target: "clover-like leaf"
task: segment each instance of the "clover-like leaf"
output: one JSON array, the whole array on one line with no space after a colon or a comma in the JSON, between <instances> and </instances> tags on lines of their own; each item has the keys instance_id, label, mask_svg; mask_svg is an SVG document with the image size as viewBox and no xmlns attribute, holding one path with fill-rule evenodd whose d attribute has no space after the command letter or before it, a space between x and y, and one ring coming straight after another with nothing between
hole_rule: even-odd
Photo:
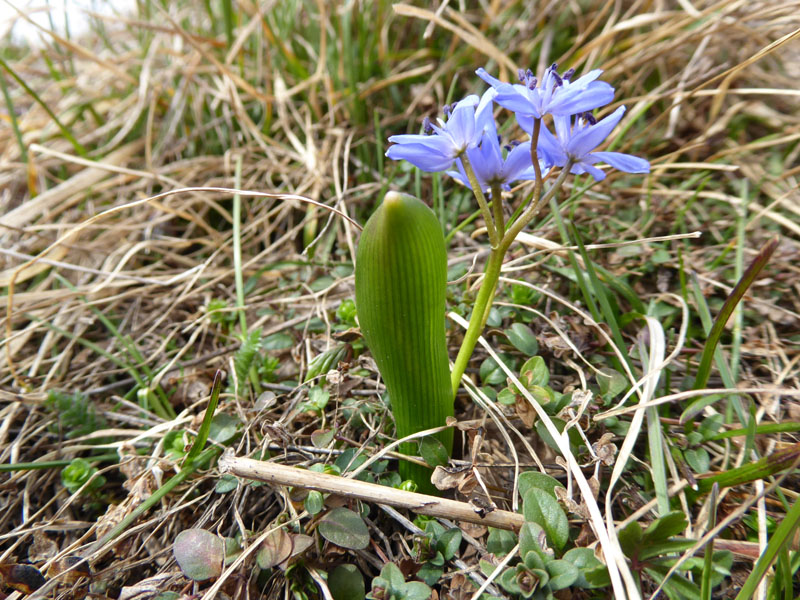
<instances>
[{"instance_id":1,"label":"clover-like leaf","mask_svg":"<svg viewBox=\"0 0 800 600\"><path fill-rule=\"evenodd\" d=\"M365 549L369 543L369 531L362 518L356 513L344 507L340 507L329 512L320 522L318 528L321 535L327 540L335 545L350 549Z\"/></svg>"}]
</instances>

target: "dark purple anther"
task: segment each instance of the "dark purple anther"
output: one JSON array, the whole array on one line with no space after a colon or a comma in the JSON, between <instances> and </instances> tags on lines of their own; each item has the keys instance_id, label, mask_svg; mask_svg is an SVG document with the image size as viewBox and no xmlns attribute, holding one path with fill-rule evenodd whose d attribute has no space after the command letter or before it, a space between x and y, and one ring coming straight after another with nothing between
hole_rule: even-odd
<instances>
[{"instance_id":1,"label":"dark purple anther","mask_svg":"<svg viewBox=\"0 0 800 600\"><path fill-rule=\"evenodd\" d=\"M425 135L432 135L434 132L430 119L426 116L423 120L422 127L423 125L423 131Z\"/></svg>"},{"instance_id":2,"label":"dark purple anther","mask_svg":"<svg viewBox=\"0 0 800 600\"><path fill-rule=\"evenodd\" d=\"M570 68L563 74L562 79L565 80L570 80L574 74L575 73L575 69L574 68Z\"/></svg>"}]
</instances>

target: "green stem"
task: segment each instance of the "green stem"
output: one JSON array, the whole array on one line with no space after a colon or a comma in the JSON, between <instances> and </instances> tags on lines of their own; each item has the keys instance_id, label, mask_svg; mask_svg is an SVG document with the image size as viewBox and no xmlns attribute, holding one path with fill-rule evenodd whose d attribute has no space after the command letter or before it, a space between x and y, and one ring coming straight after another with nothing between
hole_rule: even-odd
<instances>
[{"instance_id":1,"label":"green stem","mask_svg":"<svg viewBox=\"0 0 800 600\"><path fill-rule=\"evenodd\" d=\"M495 226L497 231L498 237L502 239L505 231L505 219L503 210L502 193L502 187L498 184L492 184L491 188L492 192L492 200L491 204L494 215Z\"/></svg>"},{"instance_id":2,"label":"green stem","mask_svg":"<svg viewBox=\"0 0 800 600\"><path fill-rule=\"evenodd\" d=\"M493 248L484 272L484 279L479 290L473 309L468 328L455 361L451 376L454 395L457 391L462 377L483 328L484 320L491 303L496 285L499 278L505 251L500 248Z\"/></svg>"},{"instance_id":3,"label":"green stem","mask_svg":"<svg viewBox=\"0 0 800 600\"><path fill-rule=\"evenodd\" d=\"M542 196L541 174L535 149L531 151L538 178L533 202L517 220L512 223L497 246L493 245L484 273L484 278L474 305L468 328L455 361L451 375L451 380L454 394L457 392L461 379L487 320L500 275L504 256L518 234L534 217L541 206L550 200L562 185L569 173L573 161L568 161L551 188ZM538 137L538 128L535 124L533 133ZM465 171L469 172L465 165Z\"/></svg>"},{"instance_id":4,"label":"green stem","mask_svg":"<svg viewBox=\"0 0 800 600\"><path fill-rule=\"evenodd\" d=\"M473 192L477 200L485 221L491 246L494 250L499 244L499 240L491 212L485 197L469 160L466 152L463 152L460 157L463 166Z\"/></svg>"}]
</instances>

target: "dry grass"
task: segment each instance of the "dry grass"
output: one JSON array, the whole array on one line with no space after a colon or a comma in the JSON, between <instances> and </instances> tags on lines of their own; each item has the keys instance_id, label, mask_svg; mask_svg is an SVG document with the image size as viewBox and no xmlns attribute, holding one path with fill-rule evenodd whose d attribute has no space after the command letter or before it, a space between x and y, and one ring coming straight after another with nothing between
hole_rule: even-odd
<instances>
[{"instance_id":1,"label":"dry grass","mask_svg":"<svg viewBox=\"0 0 800 600\"><path fill-rule=\"evenodd\" d=\"M133 17L97 20L94 34L68 41L46 33L44 48L3 49L3 60L37 95L39 102L3 70L12 110L0 112L0 280L7 304L0 383L0 464L73 459L95 448L119 452L120 460L98 465L107 481L93 502L64 489L57 468L12 471L0 477L0 563L33 561L44 573L57 556L88 553L89 546L180 467L163 444L168 431L197 431L216 369L233 372L233 355L240 346L234 248L238 242L247 301L242 313L249 331L284 335L272 384L223 395L220 408L242 424L232 449L242 457L267 451L284 464L309 464L353 446L373 452L391 441L382 433L387 416L376 396L377 378L362 355L341 366L323 419L340 435L334 452L313 447L309 437L323 418L300 409L308 388L290 383L302 381L312 358L341 341L353 342L334 310L353 295L351 268L358 230L380 193L392 185L433 198L431 185L381 157L389 134L416 130L423 115L477 87L472 71L480 65L508 80L513 65L541 68L555 61L582 71L600 66L628 110L628 129L614 148L649 157L654 171L645 179L614 173L564 210L588 242L613 245L592 251L592 259L628 283L642 301L675 305L650 332L668 331L660 355L651 345L632 381L658 370L662 388L640 387L632 423L641 424L648 401L686 389L683 378L694 373L703 339L692 293L682 293L681 278L695 276L714 313L760 245L777 233L781 245L747 298L724 349L743 387L770 392L752 392L757 423L797 421L800 411L796 391L800 359L800 193L798 189L800 142L800 2L708 2L542 3L532 15L529 3L492 1L463 13L454 2L435 14L407 5L319 2L240 5L231 45L205 12L190 3ZM119 544L91 554L95 593L115 599L126 585L189 592L170 554L171 542L183 528L199 527L252 540L284 518L313 532L313 523L287 490L241 485L225 495L213 491L219 475L213 467L188 480L132 526ZM522 245L514 249L513 277L553 293L536 305L542 317L535 328L558 389L587 390L605 345L603 326L593 327L570 309L569 264L563 252L530 252ZM516 507L513 465L540 464L566 477L555 456L516 415L483 407L460 395L457 417L488 423L475 458L498 506ZM349 553L328 546L310 551L307 571L268 580L263 597L284 597L290 585L303 586L310 598L324 587L318 571L348 560L373 577L384 561L407 558L412 527L398 513L371 511L372 547ZM45 400L51 390L84 394L105 422L101 429L75 438ZM485 528L463 528L470 537L443 581L439 597L468 598L474 591L464 582L486 550ZM618 461L621 482L596 504L609 530L647 500ZM246 561L218 584L232 598L258 597L251 562ZM736 438L709 445L713 471L749 460ZM466 232L455 235L450 261L471 263L480 249ZM706 509L680 493L693 536L699 539L707 524ZM761 456L798 440L792 432L758 436L756 448ZM753 485L728 489L720 500L723 513L755 496ZM644 243L636 254L617 243L701 231L703 238ZM236 238L232 187L267 194L242 197L241 232ZM752 569L752 559L738 553L734 579L720 592L733 598L737 579ZM630 436L614 441L636 459L646 459L646 444ZM136 388L167 399L166 413L139 404ZM606 431L602 423L574 417L592 444ZM783 508L772 494L752 514L780 518ZM561 243L555 223L545 218L535 235ZM363 409L363 424L344 419L344 399ZM678 404L661 422L679 439ZM231 319L211 318L207 306L221 299ZM684 474L670 463L669 484L680 490ZM45 106L76 139L70 144ZM584 407L589 417L605 410L596 402ZM440 182L446 193L461 194L451 182ZM789 499L797 477L782 484ZM611 470L596 466L605 486ZM479 349L471 376L487 353ZM572 514L577 529L589 520ZM633 344L637 325L625 329ZM505 338L486 336L496 348ZM725 387L716 374L709 387Z\"/></svg>"}]
</instances>

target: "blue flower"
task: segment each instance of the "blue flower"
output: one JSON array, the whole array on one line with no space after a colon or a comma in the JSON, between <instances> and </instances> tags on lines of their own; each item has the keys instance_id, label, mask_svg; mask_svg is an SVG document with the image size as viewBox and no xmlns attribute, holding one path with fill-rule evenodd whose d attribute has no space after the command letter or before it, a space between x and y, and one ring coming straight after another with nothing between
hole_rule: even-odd
<instances>
[{"instance_id":1,"label":"blue flower","mask_svg":"<svg viewBox=\"0 0 800 600\"><path fill-rule=\"evenodd\" d=\"M466 151L466 155L478 181L483 191L491 191L492 185L500 185L503 190L510 190L510 184L515 181L526 180L534 180L536 176L531 160L530 147L530 142L521 143L510 149L504 160L498 136L492 131L487 131L479 146ZM470 189L472 188L463 166L461 159L456 159L457 170L446 171L449 175Z\"/></svg>"},{"instance_id":2,"label":"blue flower","mask_svg":"<svg viewBox=\"0 0 800 600\"><path fill-rule=\"evenodd\" d=\"M541 118L546 114L565 116L585 112L607 104L613 100L614 90L608 83L596 80L603 71L598 69L592 71L574 81L570 81L575 71L571 69L560 76L557 71L557 65L553 64L546 71L540 84L530 70L519 72L520 85L502 82L490 75L482 68L476 71L477 75L496 90L495 102L501 106L514 112L519 116Z\"/></svg>"},{"instance_id":3,"label":"blue flower","mask_svg":"<svg viewBox=\"0 0 800 600\"><path fill-rule=\"evenodd\" d=\"M578 115L574 118L567 116L555 116L554 122L557 138L545 127L541 127L537 148L547 165L564 167L571 158L573 162L570 172L576 174L588 173L597 181L605 179L605 173L592 165L602 161L620 170L631 173L647 173L651 170L649 162L633 155L615 152L592 152L595 148L605 140L623 116L626 107L622 106L598 122L589 113ZM522 128L531 133L532 120L525 121L518 119Z\"/></svg>"},{"instance_id":4,"label":"blue flower","mask_svg":"<svg viewBox=\"0 0 800 600\"><path fill-rule=\"evenodd\" d=\"M426 121L426 128L431 134L410 134L390 136L389 141L395 143L386 151L386 156L394 160L406 160L426 172L436 172L445 170L451 167L455 159L464 152L477 146L487 126L494 130L492 110L492 99L495 91L490 89L480 99L475 95L470 95L451 107L445 107L446 121L439 119L437 125Z\"/></svg>"}]
</instances>

